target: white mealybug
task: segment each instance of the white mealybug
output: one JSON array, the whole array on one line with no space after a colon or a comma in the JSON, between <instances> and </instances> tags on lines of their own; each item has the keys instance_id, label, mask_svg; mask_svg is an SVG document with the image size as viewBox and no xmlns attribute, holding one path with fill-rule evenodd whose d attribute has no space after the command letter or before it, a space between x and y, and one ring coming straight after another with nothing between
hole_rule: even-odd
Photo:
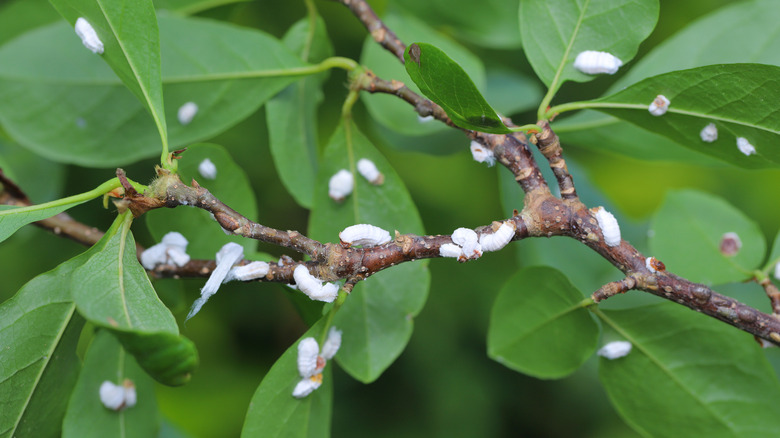
<instances>
[{"instance_id":1,"label":"white mealybug","mask_svg":"<svg viewBox=\"0 0 780 438\"><path fill-rule=\"evenodd\" d=\"M660 116L666 113L669 108L670 104L670 100L662 95L657 95L653 102L649 105L648 110L652 115L656 116Z\"/></svg>"},{"instance_id":2,"label":"white mealybug","mask_svg":"<svg viewBox=\"0 0 780 438\"><path fill-rule=\"evenodd\" d=\"M236 266L231 269L226 279L229 280L248 281L264 277L267 275L270 267L268 263L260 261L254 261L242 266Z\"/></svg>"},{"instance_id":3,"label":"white mealybug","mask_svg":"<svg viewBox=\"0 0 780 438\"><path fill-rule=\"evenodd\" d=\"M714 123L710 123L704 127L700 132L700 137L702 141L710 143L716 141L718 137L718 131L716 126Z\"/></svg>"},{"instance_id":4,"label":"white mealybug","mask_svg":"<svg viewBox=\"0 0 780 438\"><path fill-rule=\"evenodd\" d=\"M460 246L463 256L467 259L475 259L481 257L483 253L481 245L479 242L479 238L477 234L474 230L467 228L458 228L453 233L451 237L454 243Z\"/></svg>"},{"instance_id":5,"label":"white mealybug","mask_svg":"<svg viewBox=\"0 0 780 438\"><path fill-rule=\"evenodd\" d=\"M199 109L198 105L193 102L186 102L179 108L177 113L177 117L181 125L187 125L192 122L197 113Z\"/></svg>"},{"instance_id":6,"label":"white mealybug","mask_svg":"<svg viewBox=\"0 0 780 438\"><path fill-rule=\"evenodd\" d=\"M334 283L327 283L323 285L322 281L311 274L305 266L301 264L296 267L293 273L294 279L299 290L303 292L313 300L328 302L333 302L338 294L339 286Z\"/></svg>"},{"instance_id":7,"label":"white mealybug","mask_svg":"<svg viewBox=\"0 0 780 438\"><path fill-rule=\"evenodd\" d=\"M389 232L381 228L368 224L358 224L346 228L338 235L342 243L350 246L355 245L372 246L381 245L391 241L391 237Z\"/></svg>"},{"instance_id":8,"label":"white mealybug","mask_svg":"<svg viewBox=\"0 0 780 438\"><path fill-rule=\"evenodd\" d=\"M719 247L719 249L722 254L726 256L733 256L737 254L742 247L742 243L740 238L738 234L734 232L728 232L722 235Z\"/></svg>"},{"instance_id":9,"label":"white mealybug","mask_svg":"<svg viewBox=\"0 0 780 438\"><path fill-rule=\"evenodd\" d=\"M614 216L602 207L597 207L595 210L595 217L597 220L606 244L611 247L618 246L621 241L621 234L619 225Z\"/></svg>"},{"instance_id":10,"label":"white mealybug","mask_svg":"<svg viewBox=\"0 0 780 438\"><path fill-rule=\"evenodd\" d=\"M162 239L160 243L146 249L141 255L140 260L145 269L150 270L154 269L157 265L162 264L172 263L179 267L183 266L190 261L190 256L186 253L186 249L188 242L184 236L177 232L168 232Z\"/></svg>"},{"instance_id":11,"label":"white mealybug","mask_svg":"<svg viewBox=\"0 0 780 438\"><path fill-rule=\"evenodd\" d=\"M327 338L322 348L321 354L324 359L329 360L333 358L337 352L340 347L342 338L342 331L337 329L335 327L331 327Z\"/></svg>"},{"instance_id":12,"label":"white mealybug","mask_svg":"<svg viewBox=\"0 0 780 438\"><path fill-rule=\"evenodd\" d=\"M749 156L756 153L756 149L746 138L742 137L738 137L736 141L738 148L744 155Z\"/></svg>"},{"instance_id":13,"label":"white mealybug","mask_svg":"<svg viewBox=\"0 0 780 438\"><path fill-rule=\"evenodd\" d=\"M778 280L780 280L780 262L779 262L775 264L774 271L774 277Z\"/></svg>"},{"instance_id":14,"label":"white mealybug","mask_svg":"<svg viewBox=\"0 0 780 438\"><path fill-rule=\"evenodd\" d=\"M372 161L365 158L361 158L357 163L357 169L360 174L369 182L374 185L381 185L384 181L384 175L378 170L376 166Z\"/></svg>"},{"instance_id":15,"label":"white mealybug","mask_svg":"<svg viewBox=\"0 0 780 438\"><path fill-rule=\"evenodd\" d=\"M495 161L495 157L493 151L487 148L478 142L476 141L471 141L470 148L472 155L473 159L478 162L482 163L486 163L490 167L494 165Z\"/></svg>"},{"instance_id":16,"label":"white mealybug","mask_svg":"<svg viewBox=\"0 0 780 438\"><path fill-rule=\"evenodd\" d=\"M647 257L645 261L645 265L648 270L653 273L656 273L657 271L654 264L653 257Z\"/></svg>"},{"instance_id":17,"label":"white mealybug","mask_svg":"<svg viewBox=\"0 0 780 438\"><path fill-rule=\"evenodd\" d=\"M348 195L352 193L354 186L354 179L352 173L344 169L341 169L329 179L329 195L335 202L342 202Z\"/></svg>"},{"instance_id":18,"label":"white mealybug","mask_svg":"<svg viewBox=\"0 0 780 438\"><path fill-rule=\"evenodd\" d=\"M134 383L127 378L122 385L117 385L110 381L104 381L99 388L99 396L101 401L106 408L114 411L118 411L135 406L137 401L137 397Z\"/></svg>"},{"instance_id":19,"label":"white mealybug","mask_svg":"<svg viewBox=\"0 0 780 438\"><path fill-rule=\"evenodd\" d=\"M597 354L600 356L610 360L621 358L628 355L632 348L632 344L627 341L614 341L608 343L598 350Z\"/></svg>"},{"instance_id":20,"label":"white mealybug","mask_svg":"<svg viewBox=\"0 0 780 438\"><path fill-rule=\"evenodd\" d=\"M217 169L215 165L208 157L199 163L198 168L199 173L205 178L212 180L216 179L217 175Z\"/></svg>"},{"instance_id":21,"label":"white mealybug","mask_svg":"<svg viewBox=\"0 0 780 438\"><path fill-rule=\"evenodd\" d=\"M461 247L455 244L451 243L445 243L440 246L440 250L439 252L441 257L459 258L464 255Z\"/></svg>"},{"instance_id":22,"label":"white mealybug","mask_svg":"<svg viewBox=\"0 0 780 438\"><path fill-rule=\"evenodd\" d=\"M327 338L323 346L321 352L316 340L312 337L303 338L299 343L298 348L297 366L301 379L295 387L292 394L295 398L302 398L307 396L321 386L323 377L322 372L328 361L333 358L337 352L341 344L341 340L342 332L334 327L331 327Z\"/></svg>"},{"instance_id":23,"label":"white mealybug","mask_svg":"<svg viewBox=\"0 0 780 438\"><path fill-rule=\"evenodd\" d=\"M482 234L479 239L479 242L484 252L497 251L501 249L511 241L515 234L516 225L513 222L507 221L502 223L500 227L495 232L488 234Z\"/></svg>"},{"instance_id":24,"label":"white mealybug","mask_svg":"<svg viewBox=\"0 0 780 438\"><path fill-rule=\"evenodd\" d=\"M574 62L574 67L581 72L588 74L615 74L623 64L621 60L608 52L594 51L583 51L578 54Z\"/></svg>"},{"instance_id":25,"label":"white mealybug","mask_svg":"<svg viewBox=\"0 0 780 438\"><path fill-rule=\"evenodd\" d=\"M419 115L417 116L419 124L420 123L427 123L433 120L435 120L434 119L433 115L429 115L424 117Z\"/></svg>"},{"instance_id":26,"label":"white mealybug","mask_svg":"<svg viewBox=\"0 0 780 438\"><path fill-rule=\"evenodd\" d=\"M104 46L93 27L87 20L80 16L75 23L75 33L81 38L83 45L95 54L104 54Z\"/></svg>"},{"instance_id":27,"label":"white mealybug","mask_svg":"<svg viewBox=\"0 0 780 438\"><path fill-rule=\"evenodd\" d=\"M212 295L216 294L220 285L227 280L228 275L233 266L243 258L243 247L237 243L231 242L224 245L216 254L216 267L212 272L203 288L201 290L201 297L194 302L185 320L188 320L195 316Z\"/></svg>"}]
</instances>

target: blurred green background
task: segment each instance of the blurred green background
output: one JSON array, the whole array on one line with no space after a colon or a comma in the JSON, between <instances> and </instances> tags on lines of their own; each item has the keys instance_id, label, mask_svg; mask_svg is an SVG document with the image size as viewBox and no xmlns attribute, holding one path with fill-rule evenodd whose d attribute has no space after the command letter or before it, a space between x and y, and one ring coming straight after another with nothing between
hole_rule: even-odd
<instances>
[{"instance_id":1,"label":"blurred green background","mask_svg":"<svg viewBox=\"0 0 780 438\"><path fill-rule=\"evenodd\" d=\"M557 381L541 381L515 373L486 357L486 339L489 311L500 286L521 266L543 262L554 263L588 295L602 282L619 278L619 272L584 249L570 250L569 242L546 240L516 243L502 251L463 265L445 259L431 261L432 286L428 303L416 321L415 331L406 351L377 382L365 386L336 370L333 435L339 437L386 436L430 436L638 437L613 411L598 381L594 359L571 377ZM238 436L251 395L277 357L306 330L289 298L290 290L278 285L228 284L182 332L198 345L202 365L189 385L182 388L158 387L158 396L171 436L215 437ZM770 245L777 231L780 206L769 190L780 185L780 170L747 171L705 160L706 164L645 161L569 145L562 134L565 151L582 197L589 205L606 205L624 225L624 236L641 250L646 248L647 222L670 188L697 188L723 197L759 223ZM373 139L404 180L419 209L428 233L445 235L460 226L475 227L510 215L512 207L520 209L523 202L515 189L502 191L508 171L479 165L471 160L466 137L457 137L433 154L423 154L415 139L400 137L389 139L358 104L353 111L361 130ZM269 151L263 109L211 141L225 146L246 171L256 192L261 223L275 228L305 230L309 213L296 205L278 179ZM91 169L53 164L24 150L5 136L0 136L0 159L15 166L8 170L36 203L91 189L114 174L114 169ZM0 298L5 300L30 278L85 250L81 246L28 226L0 245ZM259 0L221 6L198 14L260 29L279 37L306 12L302 1ZM338 55L359 59L366 31L344 7L331 1L316 1ZM656 30L641 48L637 58L694 19L730 2L722 0L661 1L661 16ZM19 0L3 3L0 12L0 44L30 29L60 18L44 0ZM335 127L346 92L346 75L335 70L326 84L325 103L319 111L321 145L326 141ZM504 67L534 77L520 50L487 50L461 39L460 43L473 50L486 64L486 71ZM161 293L180 319L206 280L158 281ZM586 84L566 83L555 102L597 97L615 80L607 76ZM116 215L95 200L70 211L77 220L105 229ZM764 310L769 308L756 285L727 285L722 290ZM152 178L155 158L125 166L128 175L141 182ZM629 306L655 298L628 296L615 298L604 306ZM141 243L152 244L142 219L132 229ZM512 116L519 123L533 123L535 110ZM393 0L370 2L380 14L392 5ZM260 246L275 256L285 253L276 248ZM452 27L441 27L446 32L457 35ZM509 199L502 207L502 194Z\"/></svg>"}]
</instances>

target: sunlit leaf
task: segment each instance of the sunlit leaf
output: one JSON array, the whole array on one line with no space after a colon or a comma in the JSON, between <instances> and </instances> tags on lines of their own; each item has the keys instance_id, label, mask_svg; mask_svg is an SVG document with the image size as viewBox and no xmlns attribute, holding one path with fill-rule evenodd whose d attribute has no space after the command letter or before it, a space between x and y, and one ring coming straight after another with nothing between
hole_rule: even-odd
<instances>
[{"instance_id":1,"label":"sunlit leaf","mask_svg":"<svg viewBox=\"0 0 780 438\"><path fill-rule=\"evenodd\" d=\"M337 242L339 232L348 226L363 223L371 224L393 232L423 234L423 227L415 206L403 183L388 162L354 126L342 124L334 134L325 150L316 188L313 208L310 218L309 232L311 237L326 242ZM363 382L373 381L398 357L405 347L412 333L414 316L418 314L426 299L430 279L426 264L422 262L402 264L370 277L356 286L335 318L334 324L344 331L343 342L337 358L340 364L350 375ZM328 196L328 181L339 169L352 169L355 176L354 192L342 203L337 203ZM368 157L386 177L384 183L378 186L372 185L354 170L356 160Z\"/></svg>"},{"instance_id":2,"label":"sunlit leaf","mask_svg":"<svg viewBox=\"0 0 780 438\"><path fill-rule=\"evenodd\" d=\"M530 267L520 271L503 286L493 306L488 335L488 355L509 368L540 378L560 378L570 374L580 367L584 361L594 353L599 335L599 327L582 304L585 297L561 272L549 267Z\"/></svg>"},{"instance_id":3,"label":"sunlit leaf","mask_svg":"<svg viewBox=\"0 0 780 438\"><path fill-rule=\"evenodd\" d=\"M161 76L160 41L157 21L152 0L134 0L130 3L105 0L49 0L73 27L78 18L85 18L95 30L104 47L104 52L100 55L122 81L136 96L150 112L163 143L167 144L167 130L163 100ZM70 39L78 41L78 37L72 35ZM86 52L86 48L81 49Z\"/></svg>"},{"instance_id":4,"label":"sunlit leaf","mask_svg":"<svg viewBox=\"0 0 780 438\"><path fill-rule=\"evenodd\" d=\"M145 438L155 436L160 424L153 382L138 365L132 355L126 352L115 338L105 330L101 330L96 335L89 346L78 381L68 404L67 412L63 424L63 437L82 438L97 437L132 437ZM101 385L105 380L121 386L127 378L135 387L137 399L135 406L115 411L104 406L99 395Z\"/></svg>"},{"instance_id":5,"label":"sunlit leaf","mask_svg":"<svg viewBox=\"0 0 780 438\"><path fill-rule=\"evenodd\" d=\"M641 42L651 33L658 19L659 5L657 0L521 0L519 12L521 33L524 51L534 70L543 82L549 86L559 87L565 81L585 82L594 78L575 69L572 64L579 53L588 50L609 52L626 64L634 57Z\"/></svg>"},{"instance_id":6,"label":"sunlit leaf","mask_svg":"<svg viewBox=\"0 0 780 438\"><path fill-rule=\"evenodd\" d=\"M223 147L213 144L202 143L189 146L179 161L178 172L183 182L187 184L194 179L232 209L252 220L257 220L257 203L254 191L244 171ZM180 232L188 241L187 252L192 258L213 259L218 250L229 241L244 245L246 256L255 251L257 246L255 241L226 234L208 212L201 209L181 206L174 209L160 209L146 213L146 224L156 243L160 242L165 234L172 231ZM206 179L198 169L199 165L208 158L215 166L217 171L216 179Z\"/></svg>"},{"instance_id":7,"label":"sunlit leaf","mask_svg":"<svg viewBox=\"0 0 780 438\"><path fill-rule=\"evenodd\" d=\"M619 311L604 311L606 322L634 346L627 356L613 360L601 359L599 372L601 380L614 406L627 423L644 436L689 436L730 437L773 436L780 427L780 406L775 402L780 396L780 384L759 346L750 336L724 324L671 303Z\"/></svg>"},{"instance_id":8,"label":"sunlit leaf","mask_svg":"<svg viewBox=\"0 0 780 438\"><path fill-rule=\"evenodd\" d=\"M749 168L775 166L780 163L780 148L775 146L780 138L780 67L757 64L727 64L708 66L673 72L645 79L613 95L592 101L592 107L600 110L677 141L687 147L738 165ZM657 95L662 95L671 101L668 112L661 116L652 116L647 109ZM708 143L701 138L701 131L711 122L717 127L717 140ZM748 156L737 148L737 137L743 137L755 147L756 153Z\"/></svg>"},{"instance_id":9,"label":"sunlit leaf","mask_svg":"<svg viewBox=\"0 0 780 438\"><path fill-rule=\"evenodd\" d=\"M764 258L766 247L764 238L757 224L723 199L700 192L686 190L670 192L654 217L651 226L652 233L649 242L652 255L665 263L669 270L690 280L710 285L741 281L752 277L752 272ZM741 243L741 248L733 255L728 255L721 252L721 241L727 233L736 233Z\"/></svg>"},{"instance_id":10,"label":"sunlit leaf","mask_svg":"<svg viewBox=\"0 0 780 438\"><path fill-rule=\"evenodd\" d=\"M263 379L250 402L241 436L249 438L262 436L309 437L313 438L329 436L333 398L332 368L334 364L329 362L323 371L322 385L306 397L299 399L292 396L293 390L301 378L297 369L298 342L294 342L276 362ZM320 341L324 324L318 322L300 338L313 337Z\"/></svg>"},{"instance_id":11,"label":"sunlit leaf","mask_svg":"<svg viewBox=\"0 0 780 438\"><path fill-rule=\"evenodd\" d=\"M24 146L54 160L92 166L107 166L123 164L159 153L159 139L152 120L142 106L125 88L103 61L83 47L71 28L63 22L29 32L0 49L0 121L11 136ZM282 76L282 70L302 66L302 62L277 40L259 31L204 19L165 16L159 19L163 85L169 138L172 148L211 137L244 119L272 96L299 77ZM177 118L178 109L187 102L195 102L198 112L189 124L182 125Z\"/></svg>"},{"instance_id":12,"label":"sunlit leaf","mask_svg":"<svg viewBox=\"0 0 780 438\"><path fill-rule=\"evenodd\" d=\"M317 173L317 108L323 99L322 86L329 74L324 73L311 77L305 78L291 85L268 102L266 110L270 150L281 181L300 206L311 208L315 180ZM333 49L326 31L324 21L318 17L311 44L307 44L309 28L307 19L303 19L290 28L283 41L293 52L306 57L308 62L318 62L332 55Z\"/></svg>"},{"instance_id":13,"label":"sunlit leaf","mask_svg":"<svg viewBox=\"0 0 780 438\"><path fill-rule=\"evenodd\" d=\"M460 127L484 132L497 133L506 133L511 132L502 122L496 112L487 102L464 70L454 61L443 52L434 46L426 43L413 43L407 47L404 55L406 71L424 95L442 107L453 122Z\"/></svg>"},{"instance_id":14,"label":"sunlit leaf","mask_svg":"<svg viewBox=\"0 0 780 438\"><path fill-rule=\"evenodd\" d=\"M384 23L395 32L400 39L407 43L421 41L432 44L441 49L464 69L479 90L485 90L485 69L479 58L459 44L433 29L425 22L414 16L392 12L383 17ZM422 135L451 130L446 126L435 121L419 122L417 114L409 104L392 95L363 93L361 97L371 115L376 121L393 130L408 135ZM376 43L373 38L368 37L364 43L360 59L361 64L365 65L381 78L402 80L412 91L419 92L418 87L408 78L403 65L399 60Z\"/></svg>"}]
</instances>

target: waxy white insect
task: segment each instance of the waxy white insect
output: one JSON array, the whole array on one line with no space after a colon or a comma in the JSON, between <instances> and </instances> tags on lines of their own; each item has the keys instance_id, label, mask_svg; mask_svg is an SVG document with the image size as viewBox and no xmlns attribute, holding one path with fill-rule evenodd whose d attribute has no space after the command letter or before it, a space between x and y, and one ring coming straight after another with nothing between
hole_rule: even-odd
<instances>
[{"instance_id":1,"label":"waxy white insect","mask_svg":"<svg viewBox=\"0 0 780 438\"><path fill-rule=\"evenodd\" d=\"M600 356L610 360L621 358L628 355L632 348L632 344L627 341L614 341L608 343L598 350L597 354Z\"/></svg>"},{"instance_id":2,"label":"waxy white insect","mask_svg":"<svg viewBox=\"0 0 780 438\"><path fill-rule=\"evenodd\" d=\"M89 22L84 17L80 17L76 20L75 27L75 33L81 38L83 45L95 54L104 54L104 47L103 43L98 36L95 30Z\"/></svg>"},{"instance_id":3,"label":"waxy white insect","mask_svg":"<svg viewBox=\"0 0 780 438\"><path fill-rule=\"evenodd\" d=\"M479 237L474 230L467 228L458 228L453 233L451 237L454 243L461 247L462 255L467 259L476 259L482 256L483 252L481 245L479 242Z\"/></svg>"},{"instance_id":4,"label":"waxy white insect","mask_svg":"<svg viewBox=\"0 0 780 438\"><path fill-rule=\"evenodd\" d=\"M429 115L424 117L419 115L417 116L419 124L420 123L427 123L433 120L435 120L434 119L433 115Z\"/></svg>"},{"instance_id":5,"label":"waxy white insect","mask_svg":"<svg viewBox=\"0 0 780 438\"><path fill-rule=\"evenodd\" d=\"M325 283L324 286L322 281L312 275L305 266L301 264L296 267L293 274L298 289L303 292L313 300L328 302L333 302L338 294L339 286L334 283Z\"/></svg>"},{"instance_id":6,"label":"waxy white insect","mask_svg":"<svg viewBox=\"0 0 780 438\"><path fill-rule=\"evenodd\" d=\"M381 185L384 181L384 175L380 172L376 166L371 160L365 158L361 158L357 163L357 169L360 174L368 181L372 184L377 185Z\"/></svg>"},{"instance_id":7,"label":"waxy white insect","mask_svg":"<svg viewBox=\"0 0 780 438\"><path fill-rule=\"evenodd\" d=\"M478 142L476 141L471 141L470 146L471 153L474 160L481 163L487 163L489 167L493 166L495 163L495 157L493 151L487 148Z\"/></svg>"},{"instance_id":8,"label":"waxy white insect","mask_svg":"<svg viewBox=\"0 0 780 438\"><path fill-rule=\"evenodd\" d=\"M335 202L342 202L346 197L352 193L354 186L354 179L352 173L345 169L341 169L329 179L329 195Z\"/></svg>"},{"instance_id":9,"label":"waxy white insect","mask_svg":"<svg viewBox=\"0 0 780 438\"><path fill-rule=\"evenodd\" d=\"M700 132L700 138L705 142L711 143L717 140L718 136L718 131L716 126L714 123L710 123L704 127Z\"/></svg>"},{"instance_id":10,"label":"waxy white insect","mask_svg":"<svg viewBox=\"0 0 780 438\"><path fill-rule=\"evenodd\" d=\"M99 388L99 396L101 401L106 408L114 411L118 411L135 406L137 401L137 397L134 383L130 379L125 379L122 385L117 385L110 381L104 381Z\"/></svg>"},{"instance_id":11,"label":"waxy white insect","mask_svg":"<svg viewBox=\"0 0 780 438\"><path fill-rule=\"evenodd\" d=\"M745 155L748 156L752 155L756 153L756 149L746 138L742 137L737 137L736 141L738 149Z\"/></svg>"},{"instance_id":12,"label":"waxy white insect","mask_svg":"<svg viewBox=\"0 0 780 438\"><path fill-rule=\"evenodd\" d=\"M348 246L355 245L372 246L381 245L391 241L391 237L389 232L379 227L368 224L356 224L358 225L349 226L339 233L339 237L342 243Z\"/></svg>"},{"instance_id":13,"label":"waxy white insect","mask_svg":"<svg viewBox=\"0 0 780 438\"><path fill-rule=\"evenodd\" d=\"M204 178L212 180L216 179L217 175L217 167L208 157L199 163L198 170L199 172Z\"/></svg>"},{"instance_id":14,"label":"waxy white insect","mask_svg":"<svg viewBox=\"0 0 780 438\"><path fill-rule=\"evenodd\" d=\"M500 250L510 242L515 235L516 225L512 221L507 221L502 223L500 227L495 232L488 234L482 234L479 239L479 242L482 247L482 250L488 252Z\"/></svg>"},{"instance_id":15,"label":"waxy white insect","mask_svg":"<svg viewBox=\"0 0 780 438\"><path fill-rule=\"evenodd\" d=\"M660 116L666 113L669 108L670 104L670 100L663 95L657 95L653 102L649 105L648 110L652 115L656 116Z\"/></svg>"},{"instance_id":16,"label":"waxy white insect","mask_svg":"<svg viewBox=\"0 0 780 438\"><path fill-rule=\"evenodd\" d=\"M298 369L301 379L294 389L292 395L297 398L302 398L307 396L322 385L322 371L326 365L328 360L332 359L340 348L342 332L334 327L331 327L327 338L320 354L319 347L317 341L312 337L308 337L301 340L298 345L298 352L297 363Z\"/></svg>"},{"instance_id":17,"label":"waxy white insect","mask_svg":"<svg viewBox=\"0 0 780 438\"><path fill-rule=\"evenodd\" d=\"M190 257L186 252L188 241L184 236L177 232L168 232L162 239L160 243L146 249L141 255L141 263L145 269L150 270L154 269L157 265L162 264L172 263L180 267L189 262Z\"/></svg>"},{"instance_id":18,"label":"waxy white insect","mask_svg":"<svg viewBox=\"0 0 780 438\"><path fill-rule=\"evenodd\" d=\"M665 271L665 265L660 261L654 257L647 257L645 261L645 265L648 270L653 273L660 271Z\"/></svg>"},{"instance_id":19,"label":"waxy white insect","mask_svg":"<svg viewBox=\"0 0 780 438\"><path fill-rule=\"evenodd\" d=\"M199 108L197 104L191 101L185 103L179 108L177 113L177 117L181 125L187 125L192 122L192 121L197 114Z\"/></svg>"},{"instance_id":20,"label":"waxy white insect","mask_svg":"<svg viewBox=\"0 0 780 438\"><path fill-rule=\"evenodd\" d=\"M780 262L779 262L775 264L774 271L774 277L778 280L780 280Z\"/></svg>"},{"instance_id":21,"label":"waxy white insect","mask_svg":"<svg viewBox=\"0 0 780 438\"><path fill-rule=\"evenodd\" d=\"M261 261L254 261L242 266L236 266L231 269L225 281L237 280L238 281L249 281L260 278L265 277L268 273L270 267L268 263Z\"/></svg>"},{"instance_id":22,"label":"waxy white insect","mask_svg":"<svg viewBox=\"0 0 780 438\"><path fill-rule=\"evenodd\" d=\"M602 207L597 207L595 210L595 216L604 238L606 244L611 247L618 246L621 241L621 234L619 225L614 216Z\"/></svg>"},{"instance_id":23,"label":"waxy white insect","mask_svg":"<svg viewBox=\"0 0 780 438\"><path fill-rule=\"evenodd\" d=\"M216 294L221 284L225 282L230 271L234 265L243 259L243 247L237 243L231 242L224 245L216 254L216 267L212 272L203 288L201 290L201 297L194 302L185 320L188 320L197 314L202 307L212 295Z\"/></svg>"},{"instance_id":24,"label":"waxy white insect","mask_svg":"<svg viewBox=\"0 0 780 438\"><path fill-rule=\"evenodd\" d=\"M615 74L624 63L619 58L607 52L595 51L583 51L578 54L574 62L574 67L581 72L588 74Z\"/></svg>"}]
</instances>

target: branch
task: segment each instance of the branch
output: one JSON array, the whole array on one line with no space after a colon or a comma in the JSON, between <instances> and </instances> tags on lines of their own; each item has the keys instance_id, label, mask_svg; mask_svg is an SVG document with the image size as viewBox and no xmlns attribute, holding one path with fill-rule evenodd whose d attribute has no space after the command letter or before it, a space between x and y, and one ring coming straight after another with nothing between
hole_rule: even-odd
<instances>
[{"instance_id":1,"label":"branch","mask_svg":"<svg viewBox=\"0 0 780 438\"><path fill-rule=\"evenodd\" d=\"M374 40L387 50L394 54L403 64L404 60L403 55L406 47L395 34L394 32L387 28L368 4L363 0L336 0L340 3L348 7L367 29Z\"/></svg>"}]
</instances>

